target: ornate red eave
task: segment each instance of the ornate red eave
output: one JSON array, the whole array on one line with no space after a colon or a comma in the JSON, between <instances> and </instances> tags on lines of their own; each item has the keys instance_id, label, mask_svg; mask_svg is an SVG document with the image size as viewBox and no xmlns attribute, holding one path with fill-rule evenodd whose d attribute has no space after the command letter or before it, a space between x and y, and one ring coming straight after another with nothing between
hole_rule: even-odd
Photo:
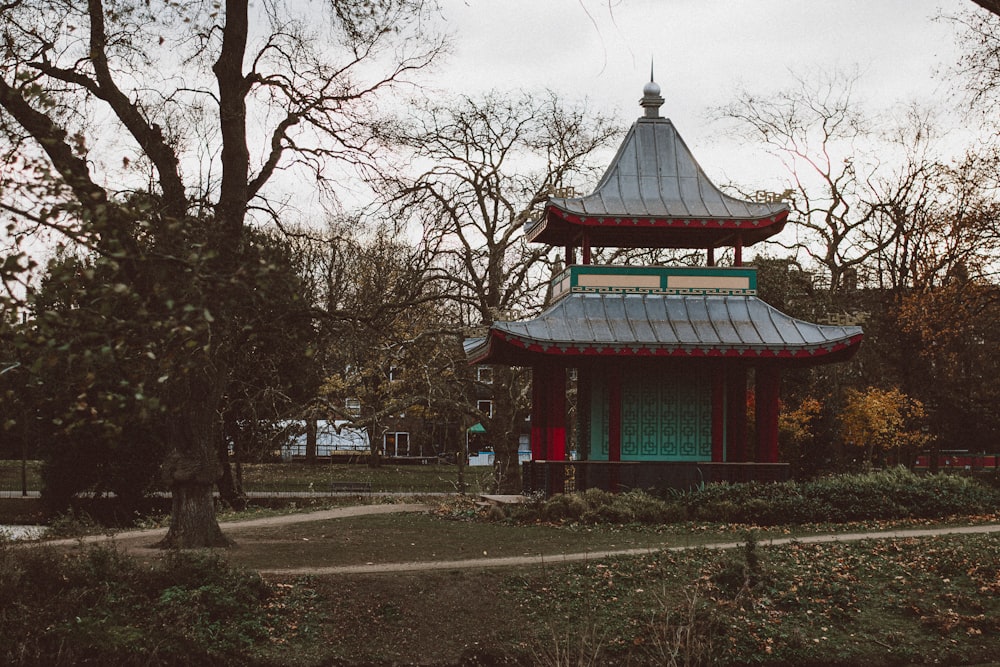
<instances>
[{"instance_id":1,"label":"ornate red eave","mask_svg":"<svg viewBox=\"0 0 1000 667\"><path fill-rule=\"evenodd\" d=\"M863 339L863 334L856 334L845 339L828 343L798 347L764 348L727 346L675 345L664 346L652 345L635 346L614 344L582 347L570 345L564 346L526 339L493 330L487 341L470 355L470 364L489 364L494 363L519 366L530 366L541 358L571 360L578 362L580 358L625 358L718 359L742 360L749 362L785 362L791 365L816 365L844 361L850 358L857 352Z\"/></svg>"},{"instance_id":2,"label":"ornate red eave","mask_svg":"<svg viewBox=\"0 0 1000 667\"><path fill-rule=\"evenodd\" d=\"M576 245L586 233L590 245L597 247L627 247L716 248L737 245L750 246L781 232L789 216L787 208L767 217L746 219L730 218L695 218L583 215L569 212L550 202L545 209L542 220L526 230L526 241L556 245Z\"/></svg>"}]
</instances>

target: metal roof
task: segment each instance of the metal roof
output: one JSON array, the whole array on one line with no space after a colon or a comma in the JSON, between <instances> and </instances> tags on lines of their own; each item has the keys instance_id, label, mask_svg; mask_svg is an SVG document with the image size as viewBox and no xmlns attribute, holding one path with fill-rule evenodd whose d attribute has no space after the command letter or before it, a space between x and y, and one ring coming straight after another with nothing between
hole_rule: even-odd
<instances>
[{"instance_id":1,"label":"metal roof","mask_svg":"<svg viewBox=\"0 0 1000 667\"><path fill-rule=\"evenodd\" d=\"M580 226L600 236L593 244L617 247L695 247L713 247L735 244L734 229L743 232L743 244L748 245L780 231L789 212L787 204L748 202L725 194L711 182L670 120L659 116L659 86L651 90L648 83L642 103L647 114L635 122L594 192L582 197L549 198L542 218L525 225L529 240L558 244L564 243L566 238L580 233Z\"/></svg>"},{"instance_id":2,"label":"metal roof","mask_svg":"<svg viewBox=\"0 0 1000 667\"><path fill-rule=\"evenodd\" d=\"M488 338L469 353L473 362L521 365L537 355L570 357L589 356L623 356L718 357L750 359L782 359L819 363L840 360L854 353L863 336L861 327L813 324L790 317L754 296L702 295L571 294L550 307L535 319L513 322L497 322L491 327Z\"/></svg>"}]
</instances>

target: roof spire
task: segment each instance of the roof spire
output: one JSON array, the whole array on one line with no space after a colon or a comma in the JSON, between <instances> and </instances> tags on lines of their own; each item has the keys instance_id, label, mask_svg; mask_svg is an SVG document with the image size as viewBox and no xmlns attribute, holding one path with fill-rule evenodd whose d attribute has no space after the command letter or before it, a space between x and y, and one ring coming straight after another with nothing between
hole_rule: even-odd
<instances>
[{"instance_id":1,"label":"roof spire","mask_svg":"<svg viewBox=\"0 0 1000 667\"><path fill-rule=\"evenodd\" d=\"M645 109L644 118L660 118L659 108L666 101L660 95L661 90L659 85L654 82L653 61L651 57L650 80L643 88L643 97L640 101L640 105Z\"/></svg>"}]
</instances>

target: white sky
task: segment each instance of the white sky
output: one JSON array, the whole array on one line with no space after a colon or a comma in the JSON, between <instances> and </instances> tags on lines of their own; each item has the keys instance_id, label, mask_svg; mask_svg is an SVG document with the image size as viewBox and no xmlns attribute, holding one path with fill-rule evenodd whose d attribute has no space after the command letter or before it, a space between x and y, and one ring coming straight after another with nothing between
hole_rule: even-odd
<instances>
[{"instance_id":1,"label":"white sky","mask_svg":"<svg viewBox=\"0 0 1000 667\"><path fill-rule=\"evenodd\" d=\"M970 0L595 0L440 0L448 25L458 38L456 51L440 72L435 84L454 92L550 88L570 99L588 98L594 107L619 117L625 129L641 114L638 102L653 59L656 79L666 100L661 114L672 119L704 168L718 181L728 179L749 185L784 176L780 173L768 175L732 154L736 148L709 119L709 110L732 100L740 86L759 94L791 86L791 71L806 73L820 69L859 67L862 74L856 98L875 110L922 100L949 99L954 93L939 74L958 61L953 24L933 18L975 7Z\"/></svg>"}]
</instances>

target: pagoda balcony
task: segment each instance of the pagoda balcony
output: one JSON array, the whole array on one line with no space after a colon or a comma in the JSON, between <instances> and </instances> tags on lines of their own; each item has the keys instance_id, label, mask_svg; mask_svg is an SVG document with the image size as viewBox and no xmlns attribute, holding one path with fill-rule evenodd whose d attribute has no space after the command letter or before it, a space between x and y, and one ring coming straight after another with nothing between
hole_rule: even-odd
<instances>
[{"instance_id":1,"label":"pagoda balcony","mask_svg":"<svg viewBox=\"0 0 1000 667\"><path fill-rule=\"evenodd\" d=\"M571 265L552 280L552 296L553 302L574 293L606 294L705 295L724 295L755 296L757 291L757 274L755 268L739 267L680 267L646 266Z\"/></svg>"}]
</instances>

